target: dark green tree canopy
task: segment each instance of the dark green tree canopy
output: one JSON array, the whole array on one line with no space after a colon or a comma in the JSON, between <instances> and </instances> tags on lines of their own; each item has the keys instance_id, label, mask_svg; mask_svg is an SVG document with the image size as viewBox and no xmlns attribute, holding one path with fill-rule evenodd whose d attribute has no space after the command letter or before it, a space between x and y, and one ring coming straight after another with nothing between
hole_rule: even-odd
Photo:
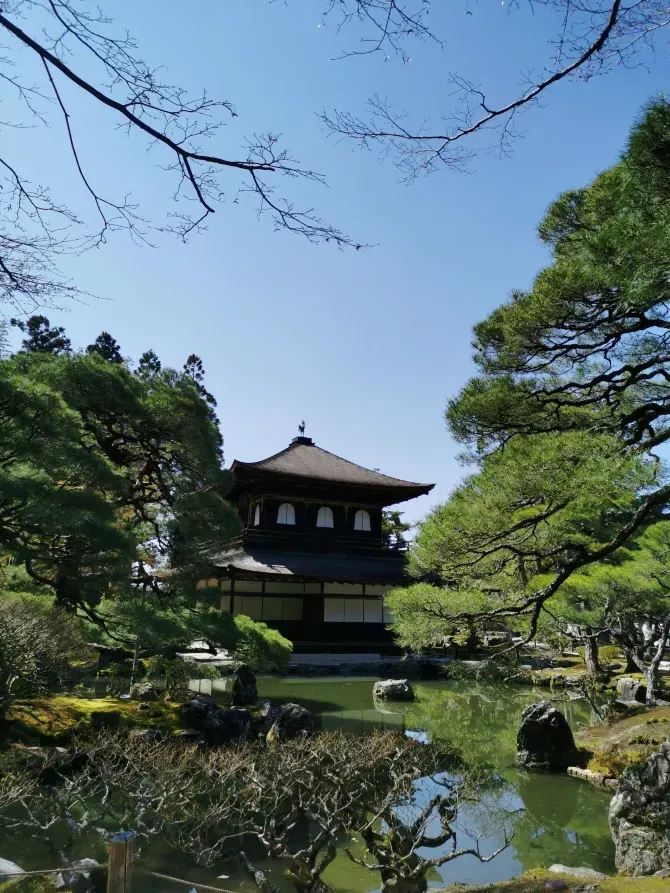
<instances>
[{"instance_id":1,"label":"dark green tree canopy","mask_svg":"<svg viewBox=\"0 0 670 893\"><path fill-rule=\"evenodd\" d=\"M198 392L207 402L211 407L216 407L216 401L213 395L204 386L205 371L202 359L197 354L190 354L184 365L183 370L184 374L193 381Z\"/></svg>"},{"instance_id":2,"label":"dark green tree canopy","mask_svg":"<svg viewBox=\"0 0 670 893\"><path fill-rule=\"evenodd\" d=\"M241 529L236 510L226 499L231 477L223 466L222 438L216 418L200 390L205 386L185 372L162 368L156 356L151 357L152 374L135 374L123 364L97 350L71 354L26 350L0 362L0 554L9 555L43 591L51 591L59 607L84 617L112 641L156 649L162 643L180 644L202 638L220 647L248 649L255 655L288 655L289 643L262 625L221 612L219 589L197 586L200 580L211 577L210 555L219 550Z\"/></svg>"},{"instance_id":3,"label":"dark green tree canopy","mask_svg":"<svg viewBox=\"0 0 670 893\"><path fill-rule=\"evenodd\" d=\"M139 360L136 372L138 375L147 376L155 375L161 371L162 365L160 360L155 352L151 348L142 354Z\"/></svg>"},{"instance_id":4,"label":"dark green tree canopy","mask_svg":"<svg viewBox=\"0 0 670 893\"><path fill-rule=\"evenodd\" d=\"M66 336L64 327L51 327L49 319L42 315L35 315L26 320L10 319L11 325L16 327L26 335L22 343L23 350L30 352L52 353L58 355L71 353L72 349L70 339Z\"/></svg>"},{"instance_id":5,"label":"dark green tree canopy","mask_svg":"<svg viewBox=\"0 0 670 893\"><path fill-rule=\"evenodd\" d=\"M553 250L553 262L539 274L530 293L519 293L475 327L474 358L480 372L448 406L447 418L455 438L486 453L516 434L580 429L601 430L622 437L626 443L648 451L670 438L670 401L667 385L670 368L670 322L667 285L667 261L670 251L670 104L660 101L651 105L634 129L621 161L582 190L567 192L554 203L540 227L540 236Z\"/></svg>"},{"instance_id":6,"label":"dark green tree canopy","mask_svg":"<svg viewBox=\"0 0 670 893\"><path fill-rule=\"evenodd\" d=\"M122 363L123 359L120 347L117 341L107 332L103 331L96 339L94 343L85 348L88 354L97 354L109 362L118 363Z\"/></svg>"},{"instance_id":7,"label":"dark green tree canopy","mask_svg":"<svg viewBox=\"0 0 670 893\"><path fill-rule=\"evenodd\" d=\"M595 563L616 563L618 553L665 515L670 489L659 448L670 439L670 320L666 265L670 252L670 104L659 100L644 112L619 163L584 188L564 194L549 208L539 235L552 247L553 256L528 293L517 293L475 328L474 358L480 372L447 407L447 420L453 436L466 446L465 458L478 469L420 527L410 562L416 574L437 573L449 588L427 587L391 597L398 632L408 643L423 628L425 640L450 621L523 620L532 638L544 609L573 575Z\"/></svg>"}]
</instances>

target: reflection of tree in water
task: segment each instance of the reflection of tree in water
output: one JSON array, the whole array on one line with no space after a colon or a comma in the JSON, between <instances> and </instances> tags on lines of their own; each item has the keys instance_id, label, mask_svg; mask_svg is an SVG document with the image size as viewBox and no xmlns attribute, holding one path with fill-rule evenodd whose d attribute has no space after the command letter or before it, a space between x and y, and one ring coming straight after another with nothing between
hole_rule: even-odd
<instances>
[{"instance_id":1,"label":"reflection of tree in water","mask_svg":"<svg viewBox=\"0 0 670 893\"><path fill-rule=\"evenodd\" d=\"M529 703L539 700L537 692L521 690L517 687L471 681L466 683L455 683L448 689L432 690L424 686L418 686L418 700L409 709L406 717L407 727L426 731L431 739L447 742L458 756L463 758L468 764L502 771L515 763L517 729L521 712Z\"/></svg>"},{"instance_id":2,"label":"reflection of tree in water","mask_svg":"<svg viewBox=\"0 0 670 893\"><path fill-rule=\"evenodd\" d=\"M524 870L554 862L565 862L566 845L570 847L572 863L610 872L613 862L613 846L607 822L608 795L593 788L584 782L561 775L519 773L517 789L526 810L527 818L519 827L513 843L517 857L522 863Z\"/></svg>"},{"instance_id":3,"label":"reflection of tree in water","mask_svg":"<svg viewBox=\"0 0 670 893\"><path fill-rule=\"evenodd\" d=\"M607 795L583 782L561 775L520 773L516 766L516 738L521 712L531 703L549 699L550 694L511 686L473 681L452 684L448 690L418 686L418 700L407 709L406 727L424 731L430 739L445 741L466 766L498 773L503 783L486 802L484 811L493 808L496 797L505 809L524 808L524 817L517 827L512 846L524 869L559 862L584 865L607 871L613 867L613 849L607 822ZM573 728L589 721L590 711L586 705L576 701L565 703L558 696L556 706L566 714ZM484 817L472 815L476 824Z\"/></svg>"}]
</instances>

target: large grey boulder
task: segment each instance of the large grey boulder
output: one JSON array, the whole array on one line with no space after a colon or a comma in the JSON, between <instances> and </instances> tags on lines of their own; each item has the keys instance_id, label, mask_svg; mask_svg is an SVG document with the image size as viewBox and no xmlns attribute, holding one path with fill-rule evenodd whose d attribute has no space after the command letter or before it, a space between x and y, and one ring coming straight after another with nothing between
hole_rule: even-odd
<instances>
[{"instance_id":1,"label":"large grey boulder","mask_svg":"<svg viewBox=\"0 0 670 893\"><path fill-rule=\"evenodd\" d=\"M650 875L670 868L670 738L661 745L659 752L651 755L645 763L627 767L622 774L609 807L609 823L616 850L615 859L617 870L622 874L636 876Z\"/></svg>"},{"instance_id":2,"label":"large grey boulder","mask_svg":"<svg viewBox=\"0 0 670 893\"><path fill-rule=\"evenodd\" d=\"M410 701L414 700L414 694L412 686L407 679L390 679L376 682L373 687L373 698L382 700L405 701Z\"/></svg>"},{"instance_id":3,"label":"large grey boulder","mask_svg":"<svg viewBox=\"0 0 670 893\"><path fill-rule=\"evenodd\" d=\"M538 771L566 771L568 767L577 764L579 757L572 732L563 714L547 701L529 706L522 712L521 723L517 736L517 761L522 768Z\"/></svg>"},{"instance_id":4,"label":"large grey boulder","mask_svg":"<svg viewBox=\"0 0 670 893\"><path fill-rule=\"evenodd\" d=\"M300 736L306 737L314 731L314 717L308 709L294 703L282 704L278 709L272 725L267 735L267 744L273 745L281 741Z\"/></svg>"},{"instance_id":5,"label":"large grey boulder","mask_svg":"<svg viewBox=\"0 0 670 893\"><path fill-rule=\"evenodd\" d=\"M133 684L130 688L129 694L131 699L146 702L150 702L157 701L159 696L158 692L154 685L148 681L141 681Z\"/></svg>"},{"instance_id":6,"label":"large grey boulder","mask_svg":"<svg viewBox=\"0 0 670 893\"><path fill-rule=\"evenodd\" d=\"M24 870L15 863L0 857L0 883L4 882L15 876L25 873Z\"/></svg>"},{"instance_id":7,"label":"large grey boulder","mask_svg":"<svg viewBox=\"0 0 670 893\"><path fill-rule=\"evenodd\" d=\"M105 890L106 882L106 875L97 860L86 858L74 862L70 865L71 870L62 872L56 875L54 879L54 885L57 891L69 890L73 893L101 893Z\"/></svg>"},{"instance_id":8,"label":"large grey boulder","mask_svg":"<svg viewBox=\"0 0 670 893\"><path fill-rule=\"evenodd\" d=\"M632 702L633 701L644 704L646 700L647 689L645 685L629 677L621 677L617 682L616 689L619 700Z\"/></svg>"},{"instance_id":9,"label":"large grey boulder","mask_svg":"<svg viewBox=\"0 0 670 893\"><path fill-rule=\"evenodd\" d=\"M235 674L236 676L232 690L232 700L231 702L233 706L244 706L255 705L258 700L258 693L256 677L252 671L247 665L243 664L238 667Z\"/></svg>"}]
</instances>

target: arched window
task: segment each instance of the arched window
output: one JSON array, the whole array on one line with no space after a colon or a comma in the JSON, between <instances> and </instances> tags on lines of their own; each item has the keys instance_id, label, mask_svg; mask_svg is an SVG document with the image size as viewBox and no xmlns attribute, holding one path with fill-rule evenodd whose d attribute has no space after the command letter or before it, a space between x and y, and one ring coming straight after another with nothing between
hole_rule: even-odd
<instances>
[{"instance_id":1,"label":"arched window","mask_svg":"<svg viewBox=\"0 0 670 893\"><path fill-rule=\"evenodd\" d=\"M254 520L253 522L254 526L259 526L261 521L261 509L260 504L256 504L254 514Z\"/></svg>"},{"instance_id":2,"label":"arched window","mask_svg":"<svg viewBox=\"0 0 670 893\"><path fill-rule=\"evenodd\" d=\"M316 526L322 528L334 528L334 521L332 509L329 507L320 507L317 516Z\"/></svg>"},{"instance_id":3,"label":"arched window","mask_svg":"<svg viewBox=\"0 0 670 893\"><path fill-rule=\"evenodd\" d=\"M295 525L295 510L293 505L289 503L284 503L279 506L277 520L277 524Z\"/></svg>"},{"instance_id":4,"label":"arched window","mask_svg":"<svg viewBox=\"0 0 670 893\"><path fill-rule=\"evenodd\" d=\"M364 510L358 510L355 515L354 530L359 531L371 531L371 522L369 513Z\"/></svg>"}]
</instances>

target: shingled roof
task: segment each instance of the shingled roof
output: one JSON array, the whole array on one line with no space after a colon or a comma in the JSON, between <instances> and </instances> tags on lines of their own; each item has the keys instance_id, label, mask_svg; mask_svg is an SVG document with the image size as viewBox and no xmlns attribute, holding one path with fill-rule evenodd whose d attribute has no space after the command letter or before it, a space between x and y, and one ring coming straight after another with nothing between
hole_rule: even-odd
<instances>
[{"instance_id":1,"label":"shingled roof","mask_svg":"<svg viewBox=\"0 0 670 893\"><path fill-rule=\"evenodd\" d=\"M378 556L356 556L332 553L277 552L246 547L224 552L210 559L212 566L227 570L231 576L252 577L262 577L270 579L326 580L344 582L361 582L397 585L407 581L403 553L388 551Z\"/></svg>"},{"instance_id":2,"label":"shingled roof","mask_svg":"<svg viewBox=\"0 0 670 893\"><path fill-rule=\"evenodd\" d=\"M331 481L346 484L405 489L409 488L419 490L417 494L430 492L435 484L423 484L395 478L353 463L315 445L310 438L296 437L288 447L265 459L251 463L235 461L230 469L234 473L240 470L256 470L324 481Z\"/></svg>"}]
</instances>

